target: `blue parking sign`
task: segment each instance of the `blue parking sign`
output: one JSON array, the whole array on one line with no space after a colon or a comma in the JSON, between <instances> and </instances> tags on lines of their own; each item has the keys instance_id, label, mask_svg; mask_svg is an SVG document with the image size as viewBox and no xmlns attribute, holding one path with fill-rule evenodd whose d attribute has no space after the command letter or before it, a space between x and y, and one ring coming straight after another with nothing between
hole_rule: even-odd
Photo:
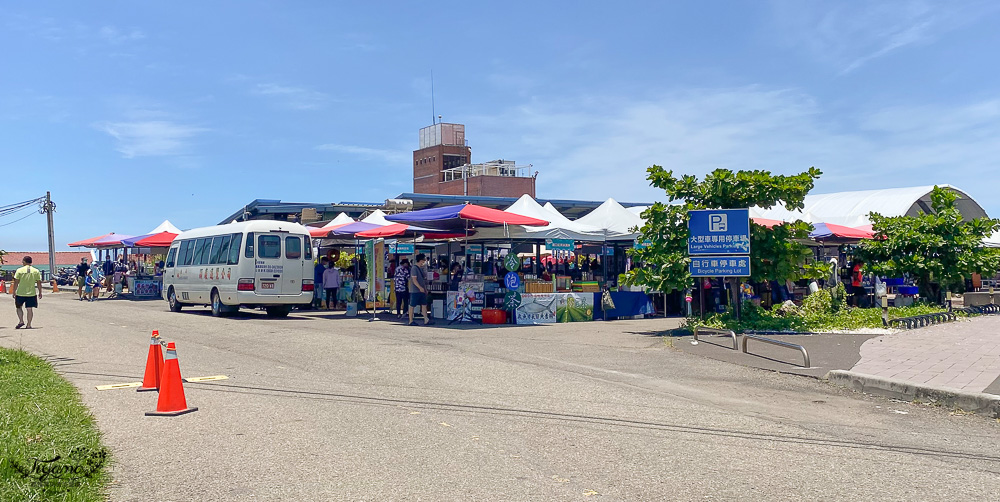
<instances>
[{"instance_id":1,"label":"blue parking sign","mask_svg":"<svg viewBox=\"0 0 1000 502\"><path fill-rule=\"evenodd\" d=\"M689 211L689 232L688 251L689 255L748 255L750 251L750 236L749 209L719 209L717 210L695 210Z\"/></svg>"},{"instance_id":2,"label":"blue parking sign","mask_svg":"<svg viewBox=\"0 0 1000 502\"><path fill-rule=\"evenodd\" d=\"M749 277L751 269L749 256L738 256L726 255L724 256L692 256L689 266L689 270L692 277Z\"/></svg>"}]
</instances>

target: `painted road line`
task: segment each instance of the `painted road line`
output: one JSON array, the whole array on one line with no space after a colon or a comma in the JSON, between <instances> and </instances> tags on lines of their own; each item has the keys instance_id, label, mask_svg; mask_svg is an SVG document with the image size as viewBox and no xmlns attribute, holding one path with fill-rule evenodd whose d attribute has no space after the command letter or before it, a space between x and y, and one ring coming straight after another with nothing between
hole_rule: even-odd
<instances>
[{"instance_id":1,"label":"painted road line","mask_svg":"<svg viewBox=\"0 0 1000 502\"><path fill-rule=\"evenodd\" d=\"M182 379L187 383L193 383L211 381L228 379L228 376L224 375L213 375L215 376L193 377Z\"/></svg>"},{"instance_id":2,"label":"painted road line","mask_svg":"<svg viewBox=\"0 0 1000 502\"><path fill-rule=\"evenodd\" d=\"M140 382L128 382L130 383L113 384L96 386L96 390L111 390L115 389L130 388L139 387L143 384Z\"/></svg>"},{"instance_id":3,"label":"painted road line","mask_svg":"<svg viewBox=\"0 0 1000 502\"><path fill-rule=\"evenodd\" d=\"M96 386L96 390L109 390L139 387L143 384L140 382L131 382L127 383L115 384ZM193 383L228 379L228 376L224 375L213 375L215 376L193 377L183 379L185 383Z\"/></svg>"}]
</instances>

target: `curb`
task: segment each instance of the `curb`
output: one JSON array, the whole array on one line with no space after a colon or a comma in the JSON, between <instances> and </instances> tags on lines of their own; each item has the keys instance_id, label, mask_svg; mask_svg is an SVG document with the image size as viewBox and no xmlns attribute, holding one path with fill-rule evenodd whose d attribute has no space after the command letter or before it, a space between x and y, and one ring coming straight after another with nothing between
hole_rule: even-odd
<instances>
[{"instance_id":1,"label":"curb","mask_svg":"<svg viewBox=\"0 0 1000 502\"><path fill-rule=\"evenodd\" d=\"M1000 396L986 393L968 392L921 384L916 384L907 381L880 377L843 370L832 370L825 377L830 383L857 391L907 401L918 399L923 399L937 402L950 407L957 407L963 410L995 418L1000 418Z\"/></svg>"}]
</instances>

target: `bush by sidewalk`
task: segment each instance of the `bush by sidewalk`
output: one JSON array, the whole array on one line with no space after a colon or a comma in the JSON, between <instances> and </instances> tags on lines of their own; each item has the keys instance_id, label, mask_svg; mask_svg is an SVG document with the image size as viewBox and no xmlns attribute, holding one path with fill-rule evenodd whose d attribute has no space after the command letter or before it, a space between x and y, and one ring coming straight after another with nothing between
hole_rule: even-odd
<instances>
[{"instance_id":1,"label":"bush by sidewalk","mask_svg":"<svg viewBox=\"0 0 1000 502\"><path fill-rule=\"evenodd\" d=\"M810 332L838 330L852 330L866 328L882 328L882 310L878 308L856 308L847 306L846 297L842 286L835 290L821 290L805 297L801 306L795 306L789 303L785 305L776 305L770 310L756 306L748 302L743 305L742 319L738 321L732 312L709 314L704 321L693 319L688 321L688 327L692 329L699 325L708 327L730 329L737 332L750 331L787 331ZM941 306L920 303L905 307L889 307L889 319L907 317L945 311Z\"/></svg>"},{"instance_id":2,"label":"bush by sidewalk","mask_svg":"<svg viewBox=\"0 0 1000 502\"><path fill-rule=\"evenodd\" d=\"M53 370L50 364L24 351L0 348L0 500L34 501L39 500L95 501L106 499L108 453L102 444L92 416L82 403L75 388Z\"/></svg>"}]
</instances>

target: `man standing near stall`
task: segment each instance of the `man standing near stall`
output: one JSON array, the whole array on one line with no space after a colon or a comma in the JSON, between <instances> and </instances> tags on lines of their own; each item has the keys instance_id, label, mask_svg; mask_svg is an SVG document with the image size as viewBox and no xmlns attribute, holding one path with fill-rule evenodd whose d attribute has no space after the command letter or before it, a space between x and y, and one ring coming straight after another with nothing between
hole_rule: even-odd
<instances>
[{"instance_id":1,"label":"man standing near stall","mask_svg":"<svg viewBox=\"0 0 1000 502\"><path fill-rule=\"evenodd\" d=\"M38 305L38 300L42 297L41 280L41 273L31 265L33 259L29 256L25 256L22 261L22 267L15 272L12 290L19 322L14 329L32 329L33 311ZM25 324L25 317L22 307L27 308L27 324Z\"/></svg>"},{"instance_id":2,"label":"man standing near stall","mask_svg":"<svg viewBox=\"0 0 1000 502\"><path fill-rule=\"evenodd\" d=\"M90 269L90 266L87 262L87 258L81 258L81 263L76 266L77 276L76 280L76 284L78 288L78 296L80 301L84 301L83 290L87 273Z\"/></svg>"},{"instance_id":3,"label":"man standing near stall","mask_svg":"<svg viewBox=\"0 0 1000 502\"><path fill-rule=\"evenodd\" d=\"M432 324L427 307L427 293L428 289L427 270L427 260L425 254L421 253L416 255L415 262L411 268L409 285L410 303L408 311L409 325L415 325L414 318L414 309L419 306L422 310L425 325Z\"/></svg>"}]
</instances>

